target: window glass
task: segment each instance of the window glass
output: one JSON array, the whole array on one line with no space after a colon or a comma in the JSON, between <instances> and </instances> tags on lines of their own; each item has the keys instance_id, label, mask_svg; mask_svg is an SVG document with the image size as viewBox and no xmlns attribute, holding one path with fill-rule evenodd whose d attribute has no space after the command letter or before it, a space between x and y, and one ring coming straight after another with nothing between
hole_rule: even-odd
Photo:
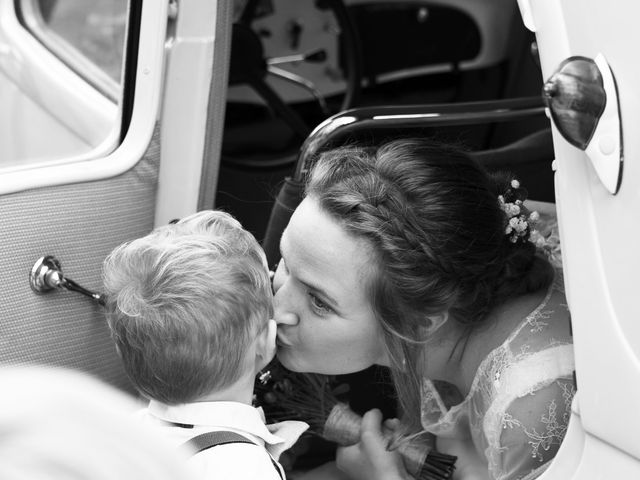
<instances>
[{"instance_id":1,"label":"window glass","mask_svg":"<svg viewBox=\"0 0 640 480\"><path fill-rule=\"evenodd\" d=\"M127 0L36 0L36 5L39 10L44 30L38 33L40 38L50 47L54 49L59 48L65 53L74 54L66 49L66 45L57 44L57 37L61 38L70 46L97 66L114 81L119 83L121 77L127 15ZM65 59L73 64L73 58Z\"/></svg>"},{"instance_id":2,"label":"window glass","mask_svg":"<svg viewBox=\"0 0 640 480\"><path fill-rule=\"evenodd\" d=\"M130 0L14 0L15 18L10 18L11 8L4 9L7 15L0 24L0 43L10 61L0 61L0 141L0 167L32 167L44 163L73 161L104 157L119 145L122 114L124 51L129 23Z\"/></svg>"}]
</instances>

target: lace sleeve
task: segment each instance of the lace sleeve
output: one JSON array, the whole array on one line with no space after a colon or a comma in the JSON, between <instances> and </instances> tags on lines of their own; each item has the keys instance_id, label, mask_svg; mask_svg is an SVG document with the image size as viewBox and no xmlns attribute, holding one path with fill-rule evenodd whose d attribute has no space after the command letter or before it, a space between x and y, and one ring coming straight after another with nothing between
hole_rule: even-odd
<instances>
[{"instance_id":1,"label":"lace sleeve","mask_svg":"<svg viewBox=\"0 0 640 480\"><path fill-rule=\"evenodd\" d=\"M558 379L543 388L514 400L505 411L502 421L502 432L500 436L500 447L495 454L494 477L498 480L529 480L535 478L543 472L554 457L565 435L570 415L571 402L574 394L573 382L569 379Z\"/></svg>"}]
</instances>

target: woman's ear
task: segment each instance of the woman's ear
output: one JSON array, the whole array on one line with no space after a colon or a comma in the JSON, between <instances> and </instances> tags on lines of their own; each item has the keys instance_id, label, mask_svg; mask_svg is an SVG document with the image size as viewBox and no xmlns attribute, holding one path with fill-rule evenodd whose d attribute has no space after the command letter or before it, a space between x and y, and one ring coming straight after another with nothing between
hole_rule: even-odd
<instances>
[{"instance_id":1,"label":"woman's ear","mask_svg":"<svg viewBox=\"0 0 640 480\"><path fill-rule=\"evenodd\" d=\"M428 315L426 316L427 324L425 327L427 336L431 336L447 321L449 316L448 311L444 311L444 312L436 314Z\"/></svg>"},{"instance_id":2,"label":"woman's ear","mask_svg":"<svg viewBox=\"0 0 640 480\"><path fill-rule=\"evenodd\" d=\"M277 326L275 320L271 319L268 322L258 335L256 347L256 373L265 367L274 358L276 351L276 342Z\"/></svg>"}]
</instances>

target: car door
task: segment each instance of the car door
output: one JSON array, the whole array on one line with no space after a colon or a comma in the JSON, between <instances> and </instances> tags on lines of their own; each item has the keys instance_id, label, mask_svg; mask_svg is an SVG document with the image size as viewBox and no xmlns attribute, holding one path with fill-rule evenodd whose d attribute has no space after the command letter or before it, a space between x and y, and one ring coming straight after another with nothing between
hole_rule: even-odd
<instances>
[{"instance_id":1,"label":"car door","mask_svg":"<svg viewBox=\"0 0 640 480\"><path fill-rule=\"evenodd\" d=\"M224 103L209 92L221 90L224 98L228 44L226 24L230 22L230 7L224 2L199 0L179 3L170 0L0 0L0 260L0 364L35 363L82 369L124 389L129 387L108 333L101 306L90 298L58 287L47 293L35 292L28 279L36 261L44 255L55 256L64 275L91 292L101 291L101 262L116 245L147 233L156 225L197 210L212 200L217 170L216 140L220 135Z\"/></svg>"},{"instance_id":2,"label":"car door","mask_svg":"<svg viewBox=\"0 0 640 480\"><path fill-rule=\"evenodd\" d=\"M640 420L637 410L640 399L640 306L636 279L639 268L637 212L640 207L638 192L638 137L635 132L640 104L637 89L640 73L635 46L640 36L636 26L640 5L632 0L612 4L598 0L546 2L542 0L518 0L527 27L536 32L553 130L555 157L555 183L567 298L571 310L575 352L577 389L569 431L554 463L541 479L639 478L640 474L640 443L637 438ZM585 107L603 101L594 117ZM582 138L570 125L580 125L588 135Z\"/></svg>"}]
</instances>

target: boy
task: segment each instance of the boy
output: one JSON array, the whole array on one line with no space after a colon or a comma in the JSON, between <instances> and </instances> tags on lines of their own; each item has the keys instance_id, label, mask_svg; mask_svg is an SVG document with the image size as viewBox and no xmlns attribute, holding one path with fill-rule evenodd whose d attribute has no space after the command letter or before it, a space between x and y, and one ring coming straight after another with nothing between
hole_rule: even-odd
<instances>
[{"instance_id":1,"label":"boy","mask_svg":"<svg viewBox=\"0 0 640 480\"><path fill-rule=\"evenodd\" d=\"M284 477L281 466L273 459L294 442L307 426L301 422L283 422L287 426L275 435L266 427L261 411L251 406L255 375L274 357L276 328L273 318L272 293L265 255L253 236L228 214L217 211L203 211L185 218L177 223L157 228L148 235L116 248L105 261L104 276L108 322L127 373L138 390L151 401L141 414L143 421L159 426L176 446L189 442L195 452L189 461L202 478L257 479L279 480ZM285 440L283 430L293 439Z\"/></svg>"}]
</instances>

